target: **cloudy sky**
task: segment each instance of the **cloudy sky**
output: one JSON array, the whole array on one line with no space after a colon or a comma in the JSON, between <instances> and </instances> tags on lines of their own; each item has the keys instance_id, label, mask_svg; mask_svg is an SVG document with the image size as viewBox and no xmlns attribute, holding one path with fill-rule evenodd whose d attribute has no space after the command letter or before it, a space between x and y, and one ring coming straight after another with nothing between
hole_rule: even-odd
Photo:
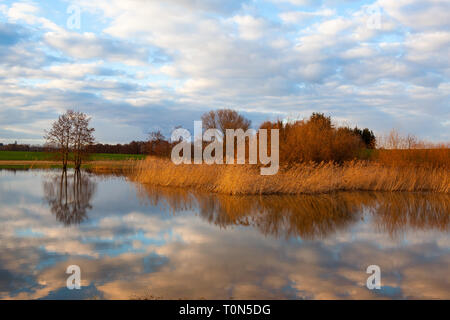
<instances>
[{"instance_id":1,"label":"cloudy sky","mask_svg":"<svg viewBox=\"0 0 450 320\"><path fill-rule=\"evenodd\" d=\"M446 0L380 0L376 1L298 0L154 0L0 1L0 142L41 143L43 132L59 114L70 108L86 112L93 117L97 140L104 142L123 142L145 138L149 131L159 129L168 135L177 124L192 130L193 122L206 110L227 107L242 111L257 125L263 120L306 117L313 111L325 112L342 124L366 126L381 134L395 127L404 133L412 133L422 138L434 141L450 141L450 2Z\"/></svg>"}]
</instances>

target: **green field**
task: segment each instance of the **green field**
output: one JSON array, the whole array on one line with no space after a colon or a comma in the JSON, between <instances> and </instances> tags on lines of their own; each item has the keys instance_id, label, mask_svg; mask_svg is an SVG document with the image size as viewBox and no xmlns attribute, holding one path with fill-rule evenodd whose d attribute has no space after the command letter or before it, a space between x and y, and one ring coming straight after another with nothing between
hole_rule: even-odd
<instances>
[{"instance_id":1,"label":"green field","mask_svg":"<svg viewBox=\"0 0 450 320\"><path fill-rule=\"evenodd\" d=\"M91 155L89 160L94 161L100 161L109 160L113 161L130 160L139 160L143 159L147 156L145 155L131 154L110 154L96 153L98 154L93 154Z\"/></svg>"},{"instance_id":2,"label":"green field","mask_svg":"<svg viewBox=\"0 0 450 320\"><path fill-rule=\"evenodd\" d=\"M11 151L0 151L0 161L58 161L58 155L53 153L39 152L33 152ZM137 160L144 159L146 155L126 154L107 154L99 153L90 155L89 160L92 161L114 161L133 160Z\"/></svg>"}]
</instances>

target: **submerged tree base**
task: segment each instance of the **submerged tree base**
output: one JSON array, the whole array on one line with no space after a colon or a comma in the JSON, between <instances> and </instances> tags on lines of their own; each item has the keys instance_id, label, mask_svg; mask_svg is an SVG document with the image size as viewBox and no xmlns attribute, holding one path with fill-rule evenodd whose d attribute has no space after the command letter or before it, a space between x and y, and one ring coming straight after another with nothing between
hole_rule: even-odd
<instances>
[{"instance_id":1,"label":"submerged tree base","mask_svg":"<svg viewBox=\"0 0 450 320\"><path fill-rule=\"evenodd\" d=\"M137 182L159 186L191 188L217 193L237 195L276 194L305 194L326 193L336 191L428 191L444 193L450 193L450 170L446 168L438 168L409 166L405 167L389 166L370 161L352 161L340 165L332 163L309 164L299 164L287 167L281 167L278 174L271 176L260 176L259 167L252 165L175 165L169 160L154 158L149 158L143 161L137 162L133 171L130 175L131 179Z\"/></svg>"}]
</instances>

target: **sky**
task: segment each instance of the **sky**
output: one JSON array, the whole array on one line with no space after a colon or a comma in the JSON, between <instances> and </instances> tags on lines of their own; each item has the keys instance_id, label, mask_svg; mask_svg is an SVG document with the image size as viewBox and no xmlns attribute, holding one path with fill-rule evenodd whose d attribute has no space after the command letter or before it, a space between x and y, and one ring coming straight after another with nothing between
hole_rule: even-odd
<instances>
[{"instance_id":1,"label":"sky","mask_svg":"<svg viewBox=\"0 0 450 320\"><path fill-rule=\"evenodd\" d=\"M312 112L322 112L331 116L338 124L371 128L378 136L395 127L403 134L411 133L423 139L438 142L450 140L450 2L446 0L380 0L376 1L298 0L154 0L0 1L0 142L42 144L44 131L67 108L81 111L91 115L97 141L105 143L122 143L146 138L149 131L160 130L168 137L175 126L182 126L193 131L193 122L208 110L222 108L236 109L252 120L254 128L266 120L307 118Z\"/></svg>"}]
</instances>

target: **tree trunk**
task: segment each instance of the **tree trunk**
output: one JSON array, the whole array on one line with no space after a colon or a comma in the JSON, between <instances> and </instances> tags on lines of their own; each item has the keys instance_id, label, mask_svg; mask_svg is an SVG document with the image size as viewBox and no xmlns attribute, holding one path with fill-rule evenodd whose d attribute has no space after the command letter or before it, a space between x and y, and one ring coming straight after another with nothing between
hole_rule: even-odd
<instances>
[{"instance_id":1,"label":"tree trunk","mask_svg":"<svg viewBox=\"0 0 450 320\"><path fill-rule=\"evenodd\" d=\"M66 152L64 152L63 155L63 170L66 171L67 169L68 156Z\"/></svg>"}]
</instances>

